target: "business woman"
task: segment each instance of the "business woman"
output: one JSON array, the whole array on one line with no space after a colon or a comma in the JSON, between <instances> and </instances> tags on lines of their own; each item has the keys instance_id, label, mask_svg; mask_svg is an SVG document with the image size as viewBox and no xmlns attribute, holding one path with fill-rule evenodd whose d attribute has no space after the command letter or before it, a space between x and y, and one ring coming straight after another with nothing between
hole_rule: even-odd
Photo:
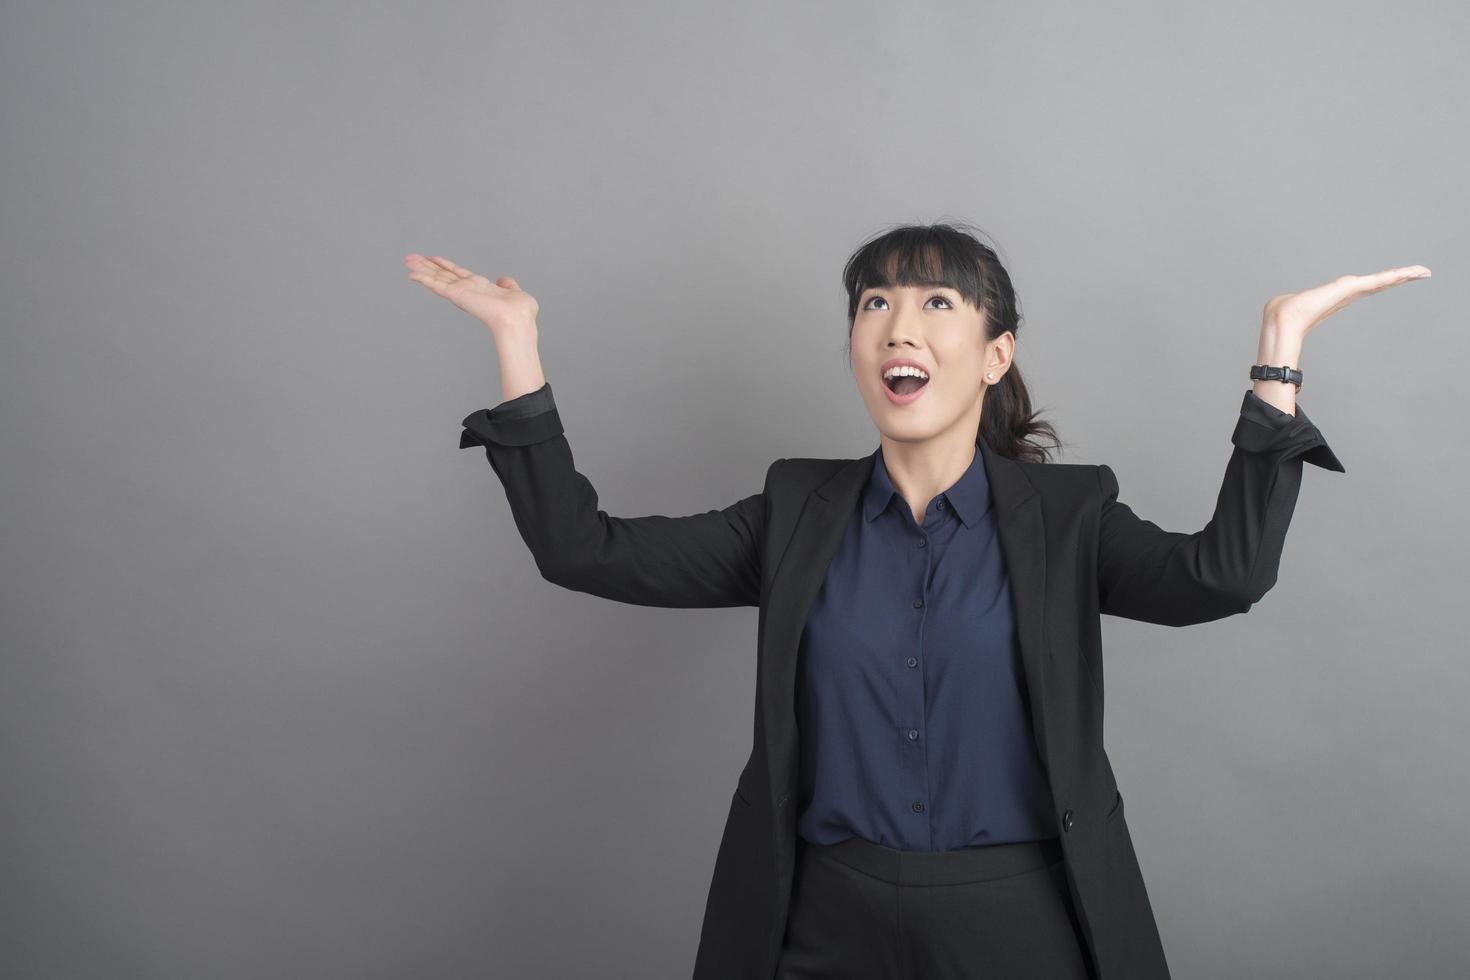
<instances>
[{"instance_id":1,"label":"business woman","mask_svg":"<svg viewBox=\"0 0 1470 980\"><path fill-rule=\"evenodd\" d=\"M994 251L962 226L896 227L859 247L845 266L851 368L880 440L873 454L855 459L789 458L770 465L761 492L701 515L618 518L598 509L594 486L577 470L537 354L537 301L507 275L493 282L441 257L407 256L410 277L488 325L500 356L503 403L464 418L460 447L483 446L541 575L566 588L649 607L760 607L755 725L751 755L735 784L711 882L694 970L695 980L831 978L1168 978L1168 969L1103 741L1102 613L1179 626L1244 612L1273 585L1304 462L1343 473L1344 467L1296 402L1303 340L1328 316L1361 297L1430 274L1422 265L1351 277L1269 300L1214 515L1200 532L1168 532L1132 513L1109 466L1048 463L1056 433L1036 416L1014 357L1021 319L1011 280ZM1117 376L1145 382L1154 369L1143 351L1115 366Z\"/></svg>"}]
</instances>

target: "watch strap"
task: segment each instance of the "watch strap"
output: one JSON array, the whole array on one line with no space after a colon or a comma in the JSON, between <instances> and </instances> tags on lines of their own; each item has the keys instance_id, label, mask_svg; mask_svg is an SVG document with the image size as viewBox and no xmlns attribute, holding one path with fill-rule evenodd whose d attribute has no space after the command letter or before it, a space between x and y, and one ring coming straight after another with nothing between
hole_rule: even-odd
<instances>
[{"instance_id":1,"label":"watch strap","mask_svg":"<svg viewBox=\"0 0 1470 980\"><path fill-rule=\"evenodd\" d=\"M1303 382L1303 373L1298 369L1287 366L1271 366L1258 364L1250 366L1249 377L1253 380L1277 380L1295 385L1300 388Z\"/></svg>"}]
</instances>

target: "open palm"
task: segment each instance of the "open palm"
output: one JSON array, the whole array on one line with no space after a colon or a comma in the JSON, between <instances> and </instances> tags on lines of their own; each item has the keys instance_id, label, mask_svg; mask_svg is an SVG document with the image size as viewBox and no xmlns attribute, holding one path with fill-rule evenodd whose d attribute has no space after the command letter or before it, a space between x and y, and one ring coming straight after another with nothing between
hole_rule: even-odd
<instances>
[{"instance_id":1,"label":"open palm","mask_svg":"<svg viewBox=\"0 0 1470 980\"><path fill-rule=\"evenodd\" d=\"M413 253L406 256L405 261L412 279L484 322L494 330L505 324L518 321L534 322L540 306L531 294L521 289L513 276L502 276L494 282L441 256L427 256Z\"/></svg>"},{"instance_id":2,"label":"open palm","mask_svg":"<svg viewBox=\"0 0 1470 980\"><path fill-rule=\"evenodd\" d=\"M1367 275L1343 275L1329 282L1298 293L1275 296L1265 305L1264 318L1267 324L1274 324L1303 337L1328 317L1360 298L1414 280L1429 277L1431 271L1423 265L1410 265Z\"/></svg>"}]
</instances>

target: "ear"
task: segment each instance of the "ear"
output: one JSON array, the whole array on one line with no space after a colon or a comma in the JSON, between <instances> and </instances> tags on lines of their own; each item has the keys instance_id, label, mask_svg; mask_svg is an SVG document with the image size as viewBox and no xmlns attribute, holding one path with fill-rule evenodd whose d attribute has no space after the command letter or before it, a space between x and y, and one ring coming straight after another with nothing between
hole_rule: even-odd
<instances>
[{"instance_id":1,"label":"ear","mask_svg":"<svg viewBox=\"0 0 1470 980\"><path fill-rule=\"evenodd\" d=\"M986 384L998 383L1011 365L1015 347L1015 337L1012 331L1007 330L999 337L987 343L985 357Z\"/></svg>"}]
</instances>

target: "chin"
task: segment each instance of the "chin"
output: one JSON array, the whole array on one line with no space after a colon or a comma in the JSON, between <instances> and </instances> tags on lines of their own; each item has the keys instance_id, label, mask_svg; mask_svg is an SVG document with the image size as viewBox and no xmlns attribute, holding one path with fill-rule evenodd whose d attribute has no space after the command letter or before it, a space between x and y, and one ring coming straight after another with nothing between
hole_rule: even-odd
<instances>
[{"instance_id":1,"label":"chin","mask_svg":"<svg viewBox=\"0 0 1470 980\"><path fill-rule=\"evenodd\" d=\"M929 422L916 419L895 420L887 417L878 428L881 433L891 439L901 442L920 442L930 439L939 433L941 429Z\"/></svg>"}]
</instances>

